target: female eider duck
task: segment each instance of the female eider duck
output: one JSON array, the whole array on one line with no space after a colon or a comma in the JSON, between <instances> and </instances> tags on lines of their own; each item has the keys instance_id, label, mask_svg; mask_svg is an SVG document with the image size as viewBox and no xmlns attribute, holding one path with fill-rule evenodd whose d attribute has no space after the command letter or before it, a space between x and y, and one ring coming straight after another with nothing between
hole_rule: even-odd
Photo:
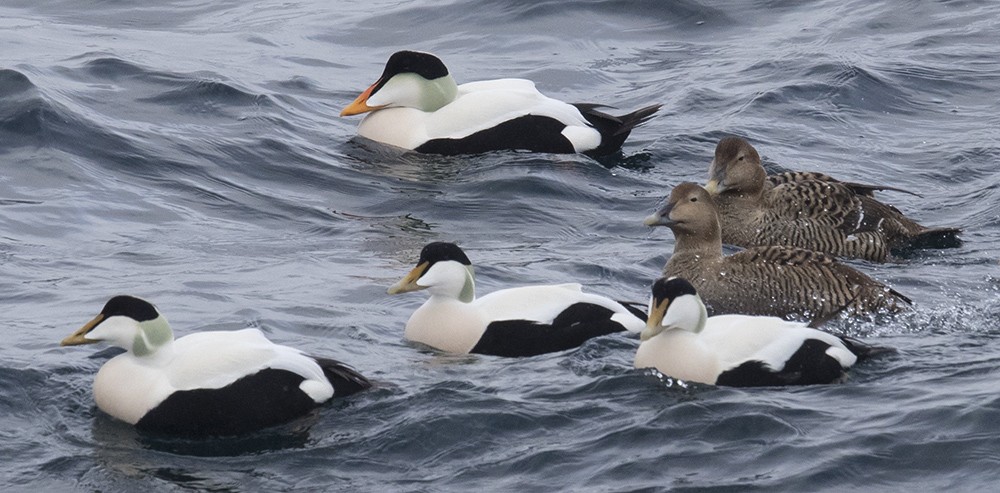
<instances>
[{"instance_id":1,"label":"female eider duck","mask_svg":"<svg viewBox=\"0 0 1000 493\"><path fill-rule=\"evenodd\" d=\"M412 51L398 51L390 57L380 78L341 112L341 117L370 112L359 125L358 135L372 140L421 153L452 155L478 153L497 150L522 150L553 153L582 153L594 156L608 155L619 150L633 128L648 120L661 106L652 105L621 116L613 116L597 110L601 104L570 104L543 96L531 81L522 79L504 79L474 82L457 85L441 60L432 54Z\"/></svg>"},{"instance_id":2,"label":"female eider duck","mask_svg":"<svg viewBox=\"0 0 1000 493\"><path fill-rule=\"evenodd\" d=\"M723 256L719 221L714 201L707 191L696 184L688 182L674 188L665 207L645 219L646 226L669 226L676 238L674 250L664 269L664 275L685 277L698 289L712 314L732 313L825 319L844 311L855 314L883 311L899 311L911 302L907 297L847 265L838 263L835 258L819 252L782 246L752 247L728 256Z\"/></svg>"},{"instance_id":3,"label":"female eider duck","mask_svg":"<svg viewBox=\"0 0 1000 493\"><path fill-rule=\"evenodd\" d=\"M891 252L919 248L954 247L960 244L958 228L927 228L906 217L894 207L881 203L873 197L873 190L900 190L895 188L842 182L821 173L791 172L767 176L757 152L749 142L740 137L725 137L718 144L709 170L710 180L706 186L718 207L723 243L744 247L771 245L783 245L808 249L843 257L858 258L876 262L885 262Z\"/></svg>"},{"instance_id":4,"label":"female eider duck","mask_svg":"<svg viewBox=\"0 0 1000 493\"><path fill-rule=\"evenodd\" d=\"M706 309L692 284L681 278L661 278L653 284L646 328L642 333L634 364L636 368L654 368L668 376L690 382L739 387L824 384L842 381L846 376L846 371L859 359L877 353L878 349L850 339L842 338L808 327L802 323L786 321L776 317L737 315L723 315L707 317Z\"/></svg>"},{"instance_id":5,"label":"female eider duck","mask_svg":"<svg viewBox=\"0 0 1000 493\"><path fill-rule=\"evenodd\" d=\"M257 329L198 332L175 340L166 318L150 302L131 296L117 296L108 301L99 315L61 342L62 346L89 344L105 341L127 350L103 365L96 376L93 387L96 404L104 412L141 430L166 434L197 436L239 434L278 424L302 415L335 396L345 396L371 387L370 381L352 369L336 361L310 357L295 349L272 343Z\"/></svg>"},{"instance_id":6,"label":"female eider duck","mask_svg":"<svg viewBox=\"0 0 1000 493\"><path fill-rule=\"evenodd\" d=\"M638 333L645 327L645 316L641 309L630 307L602 296L584 293L580 284L542 285L503 289L476 299L472 264L465 253L454 243L434 242L424 247L416 266L411 272L387 291L391 294L427 289L431 297L410 316L405 328L405 338L442 350L455 353L474 353L511 357L530 356L576 348L591 338L625 330Z\"/></svg>"}]
</instances>

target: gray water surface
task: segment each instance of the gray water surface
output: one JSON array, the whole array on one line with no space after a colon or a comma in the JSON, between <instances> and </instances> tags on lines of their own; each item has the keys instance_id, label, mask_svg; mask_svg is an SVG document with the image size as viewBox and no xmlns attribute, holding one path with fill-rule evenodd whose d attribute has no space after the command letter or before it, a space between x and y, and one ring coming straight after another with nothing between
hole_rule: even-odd
<instances>
[{"instance_id":1,"label":"gray water surface","mask_svg":"<svg viewBox=\"0 0 1000 493\"><path fill-rule=\"evenodd\" d=\"M0 331L0 487L5 491L654 491L984 491L1000 481L1000 264L1000 56L1000 5L974 1L650 2L590 1L157 2L13 0L0 5ZM920 252L885 265L850 263L915 299L915 310L893 319L835 323L831 328L899 351L857 367L843 386L739 390L686 384L631 367L638 341L625 337L596 338L577 350L525 359L445 355L402 340L405 319L425 298L421 293L390 297L384 290L412 267L423 244L438 240L458 242L475 262L480 293L522 284L576 282L615 298L643 301L674 245L670 231L642 227L641 221L679 181L704 182L716 141L729 133L750 138L770 169L823 171L845 180L891 185L922 194L883 193L879 196L926 225L964 227L962 248ZM259 327L274 341L344 361L381 384L376 390L329 404L307 418L245 437L196 441L145 436L97 411L89 388L96 371L114 352L95 347L59 348L57 342L95 315L109 297L124 292L155 301L178 333ZM339 118L339 110L376 79L391 52L406 48L437 52L460 82L505 77L527 77L553 98L613 105L624 111L660 101L660 115L632 135L621 155L606 159L507 152L458 157L415 156L352 140L359 118Z\"/></svg>"}]
</instances>

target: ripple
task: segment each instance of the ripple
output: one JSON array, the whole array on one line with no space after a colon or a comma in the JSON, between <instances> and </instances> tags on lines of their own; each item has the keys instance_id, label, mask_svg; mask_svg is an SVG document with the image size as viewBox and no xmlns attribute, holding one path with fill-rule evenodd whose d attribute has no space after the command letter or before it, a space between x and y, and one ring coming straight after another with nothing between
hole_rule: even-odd
<instances>
[{"instance_id":1,"label":"ripple","mask_svg":"<svg viewBox=\"0 0 1000 493\"><path fill-rule=\"evenodd\" d=\"M712 7L693 2L492 2L461 0L440 8L412 2L270 4L196 1L132 8L101 0L38 2L14 0L0 7L0 45L9 46L0 76L0 282L6 341L0 384L5 489L467 491L698 491L987 490L997 483L996 395L1000 209L995 5L980 2L858 3L773 1ZM963 226L962 248L917 253L890 264L857 266L912 296L918 304L902 316L832 323L829 328L897 351L855 366L845 384L788 389L729 389L687 384L631 366L638 340L625 335L597 338L574 350L524 359L444 355L403 339L404 322L425 296L388 297L384 289L411 268L424 243L457 240L475 261L481 292L530 283L582 282L589 291L644 302L674 240L639 223L679 181L703 181L716 141L727 134L745 135L758 145L769 170L798 169L912 189L924 197L886 193L886 200L927 224ZM147 295L166 308L177 332L259 326L277 341L343 360L381 383L378 389L322 407L305 419L234 440L204 442L146 436L96 410L90 388L95 372L116 351L60 348L55 344L118 291ZM459 81L526 76L552 97L633 107L662 101L662 113L632 134L624 153L606 159L507 152L451 157L414 155L355 138L357 120L338 118L339 109L377 76L388 54L402 47L437 51Z\"/></svg>"}]
</instances>

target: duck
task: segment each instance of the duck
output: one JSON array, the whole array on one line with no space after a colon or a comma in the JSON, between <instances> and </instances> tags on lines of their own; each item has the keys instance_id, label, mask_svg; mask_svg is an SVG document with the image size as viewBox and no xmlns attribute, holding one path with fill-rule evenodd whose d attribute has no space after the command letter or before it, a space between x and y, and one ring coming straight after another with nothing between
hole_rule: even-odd
<instances>
[{"instance_id":1,"label":"duck","mask_svg":"<svg viewBox=\"0 0 1000 493\"><path fill-rule=\"evenodd\" d=\"M844 258L854 258L874 262L887 262L893 254L920 248L945 248L961 246L960 228L944 227L928 228L908 218L897 209L874 198L874 190L890 190L911 193L894 187L843 182L822 173L802 172L789 172L768 176L762 166L758 152L745 138L730 136L719 140L709 171L709 180L705 187L713 197L719 211L723 243L744 247L780 245L809 249Z\"/></svg>"},{"instance_id":2,"label":"duck","mask_svg":"<svg viewBox=\"0 0 1000 493\"><path fill-rule=\"evenodd\" d=\"M447 155L475 154L499 150L521 150L549 153L580 153L595 157L613 154L620 150L633 128L647 121L661 106L654 104L620 116L614 116L601 111L603 104L571 104L548 97L539 92L531 80L509 78L471 82L458 85L440 58L430 53L404 50L391 55L381 76L340 113L342 117L368 113L358 126L358 135L371 140L420 153Z\"/></svg>"},{"instance_id":3,"label":"duck","mask_svg":"<svg viewBox=\"0 0 1000 493\"><path fill-rule=\"evenodd\" d=\"M827 319L843 312L854 315L901 311L911 304L912 300L880 282L824 253L786 246L760 246L747 248L727 256L723 254L720 227L716 205L712 197L703 187L691 182L683 182L673 189L664 207L646 218L644 222L647 226L668 226L673 232L676 239L673 252L662 272L667 277L677 276L688 279L698 290L712 315L725 314L767 315L785 318Z\"/></svg>"},{"instance_id":4,"label":"duck","mask_svg":"<svg viewBox=\"0 0 1000 493\"><path fill-rule=\"evenodd\" d=\"M110 299L97 316L62 341L60 346L74 346L104 342L126 350L103 364L93 383L93 393L98 408L105 413L142 431L164 435L195 436L221 436L242 434L286 422L303 415L332 398L354 394L372 386L370 381L353 369L337 361L309 356L294 348L273 343L259 330L251 328L234 331L206 331L194 333L176 339L166 317L149 301L129 295L119 295Z\"/></svg>"},{"instance_id":5,"label":"duck","mask_svg":"<svg viewBox=\"0 0 1000 493\"><path fill-rule=\"evenodd\" d=\"M868 345L854 339L836 336L801 323L776 317L733 314L708 317L706 309L694 286L682 277L659 278L653 283L646 328L642 331L634 362L636 369L654 368L663 374L683 381L714 385L740 387L800 385L838 383L846 379L848 370L858 361L890 350Z\"/></svg>"},{"instance_id":6,"label":"duck","mask_svg":"<svg viewBox=\"0 0 1000 493\"><path fill-rule=\"evenodd\" d=\"M645 326L645 314L641 308L599 295L583 292L581 284L533 285L502 289L477 298L475 291L474 269L469 258L458 245L448 242L432 242L423 247L416 265L409 273L387 290L390 295L427 289L430 298L410 316L405 326L404 338L446 352L464 354L470 353L509 357L526 357L576 348L591 338L624 331L638 334Z\"/></svg>"}]
</instances>

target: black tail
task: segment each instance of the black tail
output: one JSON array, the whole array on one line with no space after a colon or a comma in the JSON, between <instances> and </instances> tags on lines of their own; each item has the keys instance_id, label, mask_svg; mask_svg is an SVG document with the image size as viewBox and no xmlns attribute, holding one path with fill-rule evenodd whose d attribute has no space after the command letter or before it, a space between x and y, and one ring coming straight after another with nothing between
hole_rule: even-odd
<instances>
[{"instance_id":1,"label":"black tail","mask_svg":"<svg viewBox=\"0 0 1000 493\"><path fill-rule=\"evenodd\" d=\"M646 304L636 302L622 301L618 300L617 302L627 309L627 310L638 318L644 321L648 321L647 320Z\"/></svg>"},{"instance_id":2,"label":"black tail","mask_svg":"<svg viewBox=\"0 0 1000 493\"><path fill-rule=\"evenodd\" d=\"M324 373L333 386L335 391L335 397L343 397L349 395L371 388L373 384L365 377L350 367L336 360L320 358L316 358Z\"/></svg>"},{"instance_id":3,"label":"black tail","mask_svg":"<svg viewBox=\"0 0 1000 493\"><path fill-rule=\"evenodd\" d=\"M898 291L890 287L887 287L888 293L900 301L904 302L908 305L913 305L912 299L904 295Z\"/></svg>"},{"instance_id":4,"label":"black tail","mask_svg":"<svg viewBox=\"0 0 1000 493\"><path fill-rule=\"evenodd\" d=\"M962 246L962 241L959 237L962 229L956 228L927 228L911 239L909 248L920 249L955 248Z\"/></svg>"},{"instance_id":5,"label":"black tail","mask_svg":"<svg viewBox=\"0 0 1000 493\"><path fill-rule=\"evenodd\" d=\"M628 114L620 116L615 116L596 110L605 105L582 103L575 103L574 105L579 110L586 120L598 130L602 137L600 145L595 149L585 152L588 156L595 157L610 154L619 150L622 146L633 128L646 122L660 109L661 105L657 104L645 107Z\"/></svg>"},{"instance_id":6,"label":"black tail","mask_svg":"<svg viewBox=\"0 0 1000 493\"><path fill-rule=\"evenodd\" d=\"M859 361L862 361L885 354L891 354L896 353L896 349L887 347L871 345L863 342L857 339L841 336L840 338L847 348L849 350L857 356Z\"/></svg>"}]
</instances>

